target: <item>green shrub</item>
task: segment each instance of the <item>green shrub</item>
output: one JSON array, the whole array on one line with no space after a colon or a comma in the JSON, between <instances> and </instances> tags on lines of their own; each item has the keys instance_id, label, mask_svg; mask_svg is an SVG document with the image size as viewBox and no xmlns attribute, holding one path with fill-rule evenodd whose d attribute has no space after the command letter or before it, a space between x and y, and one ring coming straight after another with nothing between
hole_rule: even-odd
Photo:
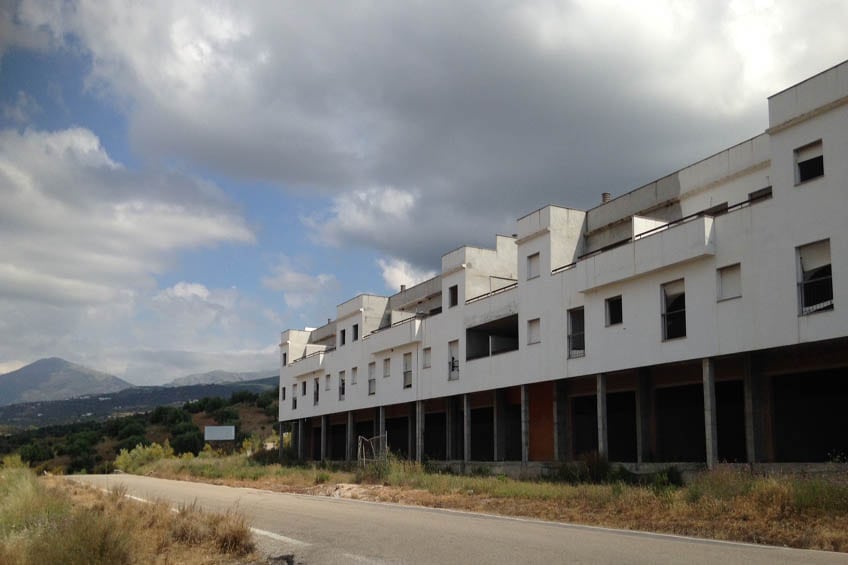
<instances>
[{"instance_id":1,"label":"green shrub","mask_svg":"<svg viewBox=\"0 0 848 565\"><path fill-rule=\"evenodd\" d=\"M164 446L154 443L148 446L139 445L131 450L121 450L115 461L115 467L123 471L131 473L137 472L141 467L147 464L174 456L174 451L166 439Z\"/></svg>"},{"instance_id":2,"label":"green shrub","mask_svg":"<svg viewBox=\"0 0 848 565\"><path fill-rule=\"evenodd\" d=\"M186 453L191 453L196 455L200 452L204 445L203 437L199 430L194 426L195 431L191 431L174 436L171 441L171 444L175 453L179 455Z\"/></svg>"}]
</instances>

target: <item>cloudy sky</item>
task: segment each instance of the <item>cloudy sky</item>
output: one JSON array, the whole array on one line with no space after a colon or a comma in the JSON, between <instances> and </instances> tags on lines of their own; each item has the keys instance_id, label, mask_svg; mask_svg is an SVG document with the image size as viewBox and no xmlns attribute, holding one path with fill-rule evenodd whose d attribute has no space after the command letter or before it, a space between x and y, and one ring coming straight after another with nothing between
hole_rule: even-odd
<instances>
[{"instance_id":1,"label":"cloudy sky","mask_svg":"<svg viewBox=\"0 0 848 565\"><path fill-rule=\"evenodd\" d=\"M495 233L512 233L513 219L548 203L584 208L594 205L603 191L618 195L765 130L767 96L848 58L848 3L748 0L712 2L678 0L637 2L528 0L212 2L0 1L0 373L45 356L61 356L145 385L211 369L249 370L275 367L280 330L322 323L341 301L359 292L386 294L431 274L443 253L465 243L493 245Z\"/></svg>"}]
</instances>

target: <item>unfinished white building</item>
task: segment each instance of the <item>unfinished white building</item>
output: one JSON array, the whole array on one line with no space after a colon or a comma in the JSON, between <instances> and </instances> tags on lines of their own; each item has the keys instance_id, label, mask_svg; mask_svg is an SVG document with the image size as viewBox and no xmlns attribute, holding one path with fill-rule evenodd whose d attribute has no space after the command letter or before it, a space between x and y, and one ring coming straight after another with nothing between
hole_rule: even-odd
<instances>
[{"instance_id":1,"label":"unfinished white building","mask_svg":"<svg viewBox=\"0 0 848 565\"><path fill-rule=\"evenodd\" d=\"M493 249L463 247L443 255L440 275L389 297L360 295L338 306L336 319L312 331L286 330L281 339L280 422L290 422L300 458L345 460L355 457L356 438L386 431L390 448L409 458L451 461L563 462L595 450L619 462L718 462L823 461L848 451L848 265L848 61L769 98L769 128L760 135L587 211L549 206L518 219L515 237L496 236Z\"/></svg>"}]
</instances>

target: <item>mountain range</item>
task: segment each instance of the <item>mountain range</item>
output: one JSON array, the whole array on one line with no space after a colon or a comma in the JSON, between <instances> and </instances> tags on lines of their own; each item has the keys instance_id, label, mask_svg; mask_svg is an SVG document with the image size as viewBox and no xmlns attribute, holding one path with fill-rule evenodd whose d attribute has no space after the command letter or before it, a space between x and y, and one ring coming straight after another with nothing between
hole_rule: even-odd
<instances>
[{"instance_id":1,"label":"mountain range","mask_svg":"<svg viewBox=\"0 0 848 565\"><path fill-rule=\"evenodd\" d=\"M132 384L112 375L69 362L61 358L53 357L39 360L13 371L0 375L0 406L18 403L60 400L83 395L100 394L107 394L133 387Z\"/></svg>"},{"instance_id":2,"label":"mountain range","mask_svg":"<svg viewBox=\"0 0 848 565\"><path fill-rule=\"evenodd\" d=\"M279 375L279 369L270 369L272 370L245 372L234 372L218 370L202 373L193 374L177 378L164 386L185 386L203 384L215 384L232 383L264 379L274 376Z\"/></svg>"}]
</instances>

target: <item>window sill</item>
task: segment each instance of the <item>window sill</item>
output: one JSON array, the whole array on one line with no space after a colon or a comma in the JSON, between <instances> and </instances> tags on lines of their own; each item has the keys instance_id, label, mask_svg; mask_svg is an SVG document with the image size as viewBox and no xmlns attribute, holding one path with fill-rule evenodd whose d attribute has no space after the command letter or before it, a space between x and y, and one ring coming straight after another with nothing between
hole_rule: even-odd
<instances>
[{"instance_id":1,"label":"window sill","mask_svg":"<svg viewBox=\"0 0 848 565\"><path fill-rule=\"evenodd\" d=\"M683 335L685 336L681 336L669 338L663 338L662 343L668 342L672 342L681 340L686 339L687 336Z\"/></svg>"},{"instance_id":2,"label":"window sill","mask_svg":"<svg viewBox=\"0 0 848 565\"><path fill-rule=\"evenodd\" d=\"M621 322L609 323L605 324L605 327L614 327L623 325L623 321Z\"/></svg>"},{"instance_id":3,"label":"window sill","mask_svg":"<svg viewBox=\"0 0 848 565\"><path fill-rule=\"evenodd\" d=\"M717 299L717 303L726 302L734 300L739 299L743 296L741 294L739 295L726 297L722 297Z\"/></svg>"},{"instance_id":4,"label":"window sill","mask_svg":"<svg viewBox=\"0 0 848 565\"><path fill-rule=\"evenodd\" d=\"M541 340L535 340L537 341L528 342L527 345L533 345L540 344L541 342Z\"/></svg>"},{"instance_id":5,"label":"window sill","mask_svg":"<svg viewBox=\"0 0 848 565\"><path fill-rule=\"evenodd\" d=\"M586 356L585 352L581 353L569 353L567 358L570 359L576 359L583 358Z\"/></svg>"},{"instance_id":6,"label":"window sill","mask_svg":"<svg viewBox=\"0 0 848 565\"><path fill-rule=\"evenodd\" d=\"M533 280L540 278L540 275L536 275L534 276L528 276L526 280L528 281Z\"/></svg>"},{"instance_id":7,"label":"window sill","mask_svg":"<svg viewBox=\"0 0 848 565\"><path fill-rule=\"evenodd\" d=\"M795 183L794 187L799 187L816 181L822 178L824 178L824 174L802 181L799 181Z\"/></svg>"}]
</instances>

